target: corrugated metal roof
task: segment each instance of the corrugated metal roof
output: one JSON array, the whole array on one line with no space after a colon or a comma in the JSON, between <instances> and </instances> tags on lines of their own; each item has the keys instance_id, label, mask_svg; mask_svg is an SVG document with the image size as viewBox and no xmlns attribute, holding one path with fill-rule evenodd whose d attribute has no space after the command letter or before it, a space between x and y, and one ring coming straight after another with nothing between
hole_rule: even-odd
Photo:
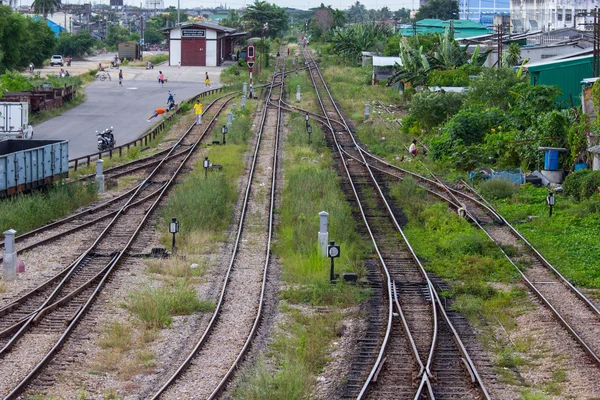
<instances>
[{"instance_id":1,"label":"corrugated metal roof","mask_svg":"<svg viewBox=\"0 0 600 400\"><path fill-rule=\"evenodd\" d=\"M579 65L588 63L594 58L590 54L585 56L577 57L566 59L552 60L542 61L535 63L525 65L524 67L527 71L531 72L535 72L544 70L548 70L557 68L561 68L575 65Z\"/></svg>"},{"instance_id":2,"label":"corrugated metal roof","mask_svg":"<svg viewBox=\"0 0 600 400\"><path fill-rule=\"evenodd\" d=\"M481 36L493 32L485 26L470 20L450 20L446 21L435 19L427 19L416 22L416 30L417 34L426 34L443 33L446 28L450 26L450 22L453 23L455 39L461 39ZM406 26L399 29L400 34L406 36L412 36L414 31L412 26Z\"/></svg>"},{"instance_id":3,"label":"corrugated metal roof","mask_svg":"<svg viewBox=\"0 0 600 400\"><path fill-rule=\"evenodd\" d=\"M402 65L402 63L400 57L380 56L373 56L373 66L376 67L391 67L395 65L395 63Z\"/></svg>"}]
</instances>

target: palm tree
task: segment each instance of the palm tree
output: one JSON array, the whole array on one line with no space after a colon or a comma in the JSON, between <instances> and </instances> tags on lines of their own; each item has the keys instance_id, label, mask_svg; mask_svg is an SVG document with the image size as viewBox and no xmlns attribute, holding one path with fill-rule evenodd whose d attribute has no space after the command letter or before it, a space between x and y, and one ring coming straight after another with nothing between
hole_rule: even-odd
<instances>
[{"instance_id":1,"label":"palm tree","mask_svg":"<svg viewBox=\"0 0 600 400\"><path fill-rule=\"evenodd\" d=\"M333 27L342 27L345 25L346 19L346 14L342 11L338 9L334 9L336 10L333 10Z\"/></svg>"},{"instance_id":2,"label":"palm tree","mask_svg":"<svg viewBox=\"0 0 600 400\"><path fill-rule=\"evenodd\" d=\"M61 0L34 0L33 4L35 13L42 14L44 19L47 19L47 15L52 14L57 11L62 7Z\"/></svg>"}]
</instances>

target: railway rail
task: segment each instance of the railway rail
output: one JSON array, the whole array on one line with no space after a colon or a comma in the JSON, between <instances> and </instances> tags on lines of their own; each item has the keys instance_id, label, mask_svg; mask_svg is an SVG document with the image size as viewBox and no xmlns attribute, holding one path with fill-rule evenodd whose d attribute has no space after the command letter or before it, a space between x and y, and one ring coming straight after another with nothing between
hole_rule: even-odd
<instances>
[{"instance_id":1,"label":"railway rail","mask_svg":"<svg viewBox=\"0 0 600 400\"><path fill-rule=\"evenodd\" d=\"M2 326L3 347L0 351L3 363L16 363L19 359L16 349L21 336L44 337L49 339L39 350L38 361L25 377L24 376L6 396L7 400L16 398L37 381L42 388L46 386L44 378L45 367L53 358L81 320L111 275L131 252L145 247L144 240L135 241L143 236L143 227L157 207L161 199L166 193L217 119L219 113L227 103L227 99L221 99L219 109L202 129L193 125L179 141L179 145L188 147L187 154L177 157L169 157L177 150L175 145L171 150L138 187L118 210L106 226L96 227L100 231L93 242L89 247L85 246L83 251L73 262L54 278L9 304L2 309L3 317L0 322L9 326Z\"/></svg>"},{"instance_id":2,"label":"railway rail","mask_svg":"<svg viewBox=\"0 0 600 400\"><path fill-rule=\"evenodd\" d=\"M51 223L34 230L17 235L14 241L19 244L18 254L30 251L39 246L44 245L63 238L67 235L75 233L85 228L108 222L110 218L114 217L118 211L134 192L139 190L141 183L131 189L113 198ZM176 141L173 146L150 156L105 170L105 178L111 179L149 169L154 168L164 160L174 160L184 158L188 151L187 145L183 146L189 139L192 130L188 129L181 138ZM206 118L212 118L215 109L220 110L233 99L237 92L232 92L219 97L207 105L205 109ZM4 241L0 241L0 247L4 247ZM157 195L157 191L149 196ZM90 179L95 175L85 177Z\"/></svg>"},{"instance_id":3,"label":"railway rail","mask_svg":"<svg viewBox=\"0 0 600 400\"><path fill-rule=\"evenodd\" d=\"M448 317L430 279L409 244L369 165L364 158L341 112L336 105L316 64L309 71L327 127L330 132L328 138L336 159L345 173L343 183L347 190L353 194L353 204L365 224L365 230L373 243L385 276L384 281L386 288L381 291L384 296L386 324L374 324L365 335L371 339L360 351L362 357L353 364L359 366L350 375L344 397L395 398L490 398L475 366L451 321ZM355 162L346 154L353 154L360 162ZM400 317L393 319L394 305ZM305 51L305 57L313 64L310 54ZM412 365L407 362L407 355L411 355ZM463 373L448 373L463 368ZM331 120L343 122L334 124ZM369 371L365 366L372 366Z\"/></svg>"},{"instance_id":4,"label":"railway rail","mask_svg":"<svg viewBox=\"0 0 600 400\"><path fill-rule=\"evenodd\" d=\"M278 166L279 141L281 121L281 108L269 108L265 102L241 209L235 240L216 306L208 325L187 356L169 375L168 379L151 398L216 398L223 390L247 352L261 320L270 255ZM284 73L274 73L272 83L267 90L267 101L279 102L283 95ZM251 308L254 312L239 312L244 308ZM276 70L283 68L279 59ZM260 187L269 187L268 194ZM261 175L259 170L272 172ZM236 332L236 337L231 339L231 332ZM260 223L255 220L258 213L260 217Z\"/></svg>"}]
</instances>

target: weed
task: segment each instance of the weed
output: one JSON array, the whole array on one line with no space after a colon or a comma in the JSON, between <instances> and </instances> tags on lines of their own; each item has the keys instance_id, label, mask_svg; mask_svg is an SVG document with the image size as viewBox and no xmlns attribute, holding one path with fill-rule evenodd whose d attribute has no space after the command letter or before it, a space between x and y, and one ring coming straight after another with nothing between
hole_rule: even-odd
<instances>
[{"instance_id":1,"label":"weed","mask_svg":"<svg viewBox=\"0 0 600 400\"><path fill-rule=\"evenodd\" d=\"M207 301L200 301L197 297L195 290L188 285L186 280L181 280L173 285L168 285L160 287L155 287L147 286L131 293L130 294L126 306L147 328L161 328L169 326L172 321L172 316L179 315L187 315L197 311L204 312L211 311L214 307L214 303Z\"/></svg>"},{"instance_id":2,"label":"weed","mask_svg":"<svg viewBox=\"0 0 600 400\"><path fill-rule=\"evenodd\" d=\"M206 267L200 260L196 262L188 259L188 257L183 257L175 256L167 259L153 260L147 260L148 270L149 273L154 273L176 277L185 277L200 276L204 274Z\"/></svg>"},{"instance_id":3,"label":"weed","mask_svg":"<svg viewBox=\"0 0 600 400\"><path fill-rule=\"evenodd\" d=\"M521 399L524 400L549 400L552 398L536 390L530 389L525 389L521 391Z\"/></svg>"},{"instance_id":4,"label":"weed","mask_svg":"<svg viewBox=\"0 0 600 400\"><path fill-rule=\"evenodd\" d=\"M503 179L490 179L481 183L478 188L481 195L487 198L498 199L503 199L511 197L516 191L517 187L511 182L507 180Z\"/></svg>"},{"instance_id":5,"label":"weed","mask_svg":"<svg viewBox=\"0 0 600 400\"><path fill-rule=\"evenodd\" d=\"M514 349L510 346L506 346L501 349L497 355L496 363L499 367L508 368L514 368L523 365L524 363L523 359L515 353Z\"/></svg>"}]
</instances>

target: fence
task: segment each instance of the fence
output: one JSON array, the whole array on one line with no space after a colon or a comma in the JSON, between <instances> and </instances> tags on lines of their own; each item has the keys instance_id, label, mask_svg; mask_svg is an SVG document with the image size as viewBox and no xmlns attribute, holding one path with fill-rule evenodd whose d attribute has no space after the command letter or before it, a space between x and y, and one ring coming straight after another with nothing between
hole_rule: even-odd
<instances>
[{"instance_id":1,"label":"fence","mask_svg":"<svg viewBox=\"0 0 600 400\"><path fill-rule=\"evenodd\" d=\"M176 111L167 117L163 118L163 120L152 128L142 136L135 140L106 151L94 153L84 156L69 160L69 167L72 167L76 172L79 166L89 166L91 162L101 158L106 155L112 160L113 154L118 153L118 157L122 156L123 149L129 150L131 146L144 145L148 145L149 142L157 137L162 132L166 129L166 123L170 121L175 115L181 113L181 108L177 107ZM222 87L203 92L185 101L192 103L198 99L216 93L222 92L226 87Z\"/></svg>"}]
</instances>

